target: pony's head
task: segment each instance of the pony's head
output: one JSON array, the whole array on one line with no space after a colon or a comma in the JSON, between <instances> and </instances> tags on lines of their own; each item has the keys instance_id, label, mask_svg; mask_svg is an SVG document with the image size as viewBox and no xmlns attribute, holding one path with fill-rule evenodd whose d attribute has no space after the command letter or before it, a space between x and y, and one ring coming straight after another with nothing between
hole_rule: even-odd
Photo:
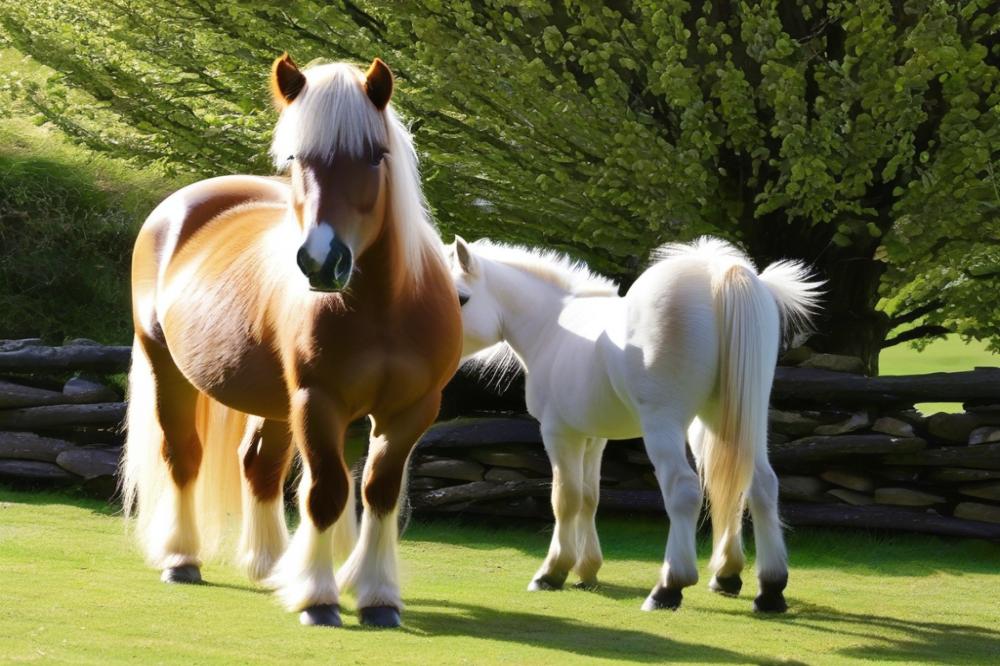
<instances>
[{"instance_id":1,"label":"pony's head","mask_svg":"<svg viewBox=\"0 0 1000 666\"><path fill-rule=\"evenodd\" d=\"M453 279L458 291L463 323L463 357L476 353L501 341L502 336L501 317L502 309L495 296L489 289L487 271L487 262L475 254L471 246L457 235L454 243L446 248L446 254Z\"/></svg>"},{"instance_id":2,"label":"pony's head","mask_svg":"<svg viewBox=\"0 0 1000 666\"><path fill-rule=\"evenodd\" d=\"M377 57L366 72L345 63L316 65L303 71L285 54L273 62L271 84L275 102L281 113L274 134L272 153L278 166L291 169L291 210L302 231L303 239L296 261L314 291L342 291L351 278L357 258L378 239L392 206L387 191L390 154L395 118L387 107L392 93L393 77L388 67Z\"/></svg>"}]
</instances>

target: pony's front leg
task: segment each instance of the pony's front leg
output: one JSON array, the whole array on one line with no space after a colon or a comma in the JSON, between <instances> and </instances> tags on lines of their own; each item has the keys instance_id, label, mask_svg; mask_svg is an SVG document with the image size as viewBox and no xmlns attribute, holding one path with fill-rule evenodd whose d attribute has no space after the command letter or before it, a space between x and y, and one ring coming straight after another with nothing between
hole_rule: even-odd
<instances>
[{"instance_id":1,"label":"pony's front leg","mask_svg":"<svg viewBox=\"0 0 1000 666\"><path fill-rule=\"evenodd\" d=\"M434 394L417 404L386 418L373 417L372 435L362 481L363 514L357 546L336 575L341 589L354 589L362 624L379 627L396 627L400 625L403 607L398 578L398 530L397 519L399 496L404 491L403 481L409 455L417 440L436 418L440 404L440 394Z\"/></svg>"},{"instance_id":2,"label":"pony's front leg","mask_svg":"<svg viewBox=\"0 0 1000 666\"><path fill-rule=\"evenodd\" d=\"M287 423L253 418L249 422L240 450L242 476L243 518L239 550L239 562L251 580L258 581L265 579L288 545L288 533L285 518L283 486L292 459L291 434Z\"/></svg>"},{"instance_id":3,"label":"pony's front leg","mask_svg":"<svg viewBox=\"0 0 1000 666\"><path fill-rule=\"evenodd\" d=\"M643 604L642 610L678 609L682 600L682 588L696 584L698 579L696 545L696 525L703 498L703 494L698 476L689 464L685 452L684 430L679 420L668 414L658 414L643 418L644 439L648 456L653 464L670 523L664 563L661 572L661 578Z\"/></svg>"},{"instance_id":4,"label":"pony's front leg","mask_svg":"<svg viewBox=\"0 0 1000 666\"><path fill-rule=\"evenodd\" d=\"M561 589L569 572L577 562L578 551L577 530L577 519L583 505L583 464L586 438L580 435L559 431L543 429L543 441L551 463L553 475L552 502L555 524L549 550L546 558L528 586L529 591Z\"/></svg>"},{"instance_id":5,"label":"pony's front leg","mask_svg":"<svg viewBox=\"0 0 1000 666\"><path fill-rule=\"evenodd\" d=\"M303 465L302 476L298 489L300 524L288 548L277 563L267 582L275 591L289 611L301 611L300 620L305 625L340 626L339 594L333 571L333 526L347 505L349 482L349 472L344 462L342 445L346 420L339 418L337 406L320 390L309 388L300 388L292 394L290 416L293 436L300 451Z\"/></svg>"},{"instance_id":6,"label":"pony's front leg","mask_svg":"<svg viewBox=\"0 0 1000 666\"><path fill-rule=\"evenodd\" d=\"M582 507L577 519L577 537L578 557L574 570L580 579L579 588L594 588L597 584L597 573L604 562L596 526L596 516L600 495L601 466L603 453L608 440L600 438L588 438L583 463Z\"/></svg>"}]
</instances>

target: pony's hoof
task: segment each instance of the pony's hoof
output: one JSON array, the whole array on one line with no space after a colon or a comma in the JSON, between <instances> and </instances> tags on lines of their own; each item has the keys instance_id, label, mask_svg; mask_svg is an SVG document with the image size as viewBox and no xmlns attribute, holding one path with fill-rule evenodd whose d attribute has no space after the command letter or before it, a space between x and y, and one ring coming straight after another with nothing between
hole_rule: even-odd
<instances>
[{"instance_id":1,"label":"pony's hoof","mask_svg":"<svg viewBox=\"0 0 1000 666\"><path fill-rule=\"evenodd\" d=\"M566 578L559 578L550 574L546 574L536 578L529 583L528 587L528 591L548 591L561 590Z\"/></svg>"},{"instance_id":2,"label":"pony's hoof","mask_svg":"<svg viewBox=\"0 0 1000 666\"><path fill-rule=\"evenodd\" d=\"M183 565L181 566L164 569L161 575L161 581L168 583L195 584L199 584L203 582L200 572L200 568L195 565Z\"/></svg>"},{"instance_id":3,"label":"pony's hoof","mask_svg":"<svg viewBox=\"0 0 1000 666\"><path fill-rule=\"evenodd\" d=\"M646 599L642 606L642 610L646 611L663 610L677 610L681 605L683 596L681 588L671 589L661 586L657 586Z\"/></svg>"},{"instance_id":4,"label":"pony's hoof","mask_svg":"<svg viewBox=\"0 0 1000 666\"><path fill-rule=\"evenodd\" d=\"M299 618L302 625L312 626L342 627L342 622L339 611L339 606L335 604L318 604L304 609L300 614Z\"/></svg>"},{"instance_id":5,"label":"pony's hoof","mask_svg":"<svg viewBox=\"0 0 1000 666\"><path fill-rule=\"evenodd\" d=\"M582 580L572 585L576 589L586 591L594 591L599 587L599 583L597 579L586 581Z\"/></svg>"},{"instance_id":6,"label":"pony's hoof","mask_svg":"<svg viewBox=\"0 0 1000 666\"><path fill-rule=\"evenodd\" d=\"M398 628L401 624L401 618L399 610L392 606L374 606L360 609L360 620L362 625L379 628Z\"/></svg>"},{"instance_id":7,"label":"pony's hoof","mask_svg":"<svg viewBox=\"0 0 1000 666\"><path fill-rule=\"evenodd\" d=\"M739 595L742 587L742 580L738 573L731 576L714 576L709 584L709 588L715 592L725 596L735 597Z\"/></svg>"},{"instance_id":8,"label":"pony's hoof","mask_svg":"<svg viewBox=\"0 0 1000 666\"><path fill-rule=\"evenodd\" d=\"M783 592L787 584L787 576L774 581L760 581L760 592L754 601L753 606L755 612L768 613L784 613L787 609L787 604Z\"/></svg>"},{"instance_id":9,"label":"pony's hoof","mask_svg":"<svg viewBox=\"0 0 1000 666\"><path fill-rule=\"evenodd\" d=\"M770 595L761 594L753 601L753 608L755 612L766 613L783 613L787 611L787 604L781 592Z\"/></svg>"}]
</instances>

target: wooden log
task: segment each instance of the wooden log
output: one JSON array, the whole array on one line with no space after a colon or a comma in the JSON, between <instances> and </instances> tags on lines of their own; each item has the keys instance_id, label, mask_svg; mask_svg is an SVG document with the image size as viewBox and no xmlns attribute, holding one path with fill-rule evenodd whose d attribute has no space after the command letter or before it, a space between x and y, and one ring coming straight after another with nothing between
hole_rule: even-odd
<instances>
[{"instance_id":1,"label":"wooden log","mask_svg":"<svg viewBox=\"0 0 1000 666\"><path fill-rule=\"evenodd\" d=\"M422 437L418 446L421 451L429 449L475 447L516 444L527 444L540 448L542 440L538 422L528 417L504 417L500 418L461 418L437 423Z\"/></svg>"},{"instance_id":2,"label":"wooden log","mask_svg":"<svg viewBox=\"0 0 1000 666\"><path fill-rule=\"evenodd\" d=\"M928 401L955 401L1000 402L1000 368L977 368L971 371L948 373L933 373L921 375L869 377L817 369L789 367L777 367L771 399L781 401L861 406L910 404Z\"/></svg>"},{"instance_id":3,"label":"wooden log","mask_svg":"<svg viewBox=\"0 0 1000 666\"><path fill-rule=\"evenodd\" d=\"M69 483L80 480L80 478L66 471L54 463L28 460L0 460L0 478L15 482L20 481L36 481L52 483Z\"/></svg>"},{"instance_id":4,"label":"wooden log","mask_svg":"<svg viewBox=\"0 0 1000 666\"><path fill-rule=\"evenodd\" d=\"M0 411L0 427L16 430L42 430L64 426L102 425L115 426L121 423L125 417L126 406L123 402L75 405L57 405L6 410Z\"/></svg>"},{"instance_id":5,"label":"wooden log","mask_svg":"<svg viewBox=\"0 0 1000 666\"><path fill-rule=\"evenodd\" d=\"M59 466L68 471L85 479L89 479L102 476L112 476L116 474L121 453L120 449L105 449L76 448L60 453L56 461Z\"/></svg>"},{"instance_id":6,"label":"wooden log","mask_svg":"<svg viewBox=\"0 0 1000 666\"><path fill-rule=\"evenodd\" d=\"M942 467L944 468L930 470L926 476L927 480L938 482L965 482L986 481L994 479L1000 479L1000 470L991 470L973 469L950 467Z\"/></svg>"},{"instance_id":7,"label":"wooden log","mask_svg":"<svg viewBox=\"0 0 1000 666\"><path fill-rule=\"evenodd\" d=\"M59 371L67 372L80 370L108 373L126 372L130 361L131 348L127 346L108 346L92 344L72 344L59 347L35 346L26 346L10 351L0 351L0 370L19 372Z\"/></svg>"},{"instance_id":8,"label":"wooden log","mask_svg":"<svg viewBox=\"0 0 1000 666\"><path fill-rule=\"evenodd\" d=\"M0 352L4 352L17 351L27 347L40 346L44 343L41 338L24 338L26 339L4 340L0 340Z\"/></svg>"},{"instance_id":9,"label":"wooden log","mask_svg":"<svg viewBox=\"0 0 1000 666\"><path fill-rule=\"evenodd\" d=\"M599 506L604 509L617 510L627 510L646 511L658 513L665 513L662 493L657 490L639 490L611 489L601 488Z\"/></svg>"},{"instance_id":10,"label":"wooden log","mask_svg":"<svg viewBox=\"0 0 1000 666\"><path fill-rule=\"evenodd\" d=\"M116 391L103 384L78 377L70 378L64 385L62 392L68 402L76 404L111 402L117 401L120 397Z\"/></svg>"},{"instance_id":11,"label":"wooden log","mask_svg":"<svg viewBox=\"0 0 1000 666\"><path fill-rule=\"evenodd\" d=\"M826 461L862 455L882 455L892 453L907 453L919 451L925 448L926 442L919 438L902 438L879 434L849 434L834 436L817 436L807 437L780 444L775 443L769 446L769 456L772 464L781 465Z\"/></svg>"},{"instance_id":12,"label":"wooden log","mask_svg":"<svg viewBox=\"0 0 1000 666\"><path fill-rule=\"evenodd\" d=\"M869 528L996 540L1000 540L1000 526L960 519L927 512L887 506L852 506L845 504L785 504L780 507L781 518L790 525L805 526Z\"/></svg>"},{"instance_id":13,"label":"wooden log","mask_svg":"<svg viewBox=\"0 0 1000 666\"><path fill-rule=\"evenodd\" d=\"M62 391L53 391L8 381L0 380L0 409L68 404L79 404L109 402L117 401L119 397L114 390L101 384L78 378L74 378L67 381Z\"/></svg>"},{"instance_id":14,"label":"wooden log","mask_svg":"<svg viewBox=\"0 0 1000 666\"><path fill-rule=\"evenodd\" d=\"M57 458L62 452L75 448L74 443L58 439L40 436L33 433L0 431L0 459L17 459L50 462L55 462Z\"/></svg>"},{"instance_id":15,"label":"wooden log","mask_svg":"<svg viewBox=\"0 0 1000 666\"><path fill-rule=\"evenodd\" d=\"M544 479L522 481L513 481L502 483L496 483L488 481L480 481L437 489L411 495L411 503L416 508L438 507L447 505L473 501L482 502L517 497L548 495L551 481Z\"/></svg>"},{"instance_id":16,"label":"wooden log","mask_svg":"<svg viewBox=\"0 0 1000 666\"><path fill-rule=\"evenodd\" d=\"M0 409L50 405L65 403L67 400L63 393L19 384L12 382L0 380Z\"/></svg>"},{"instance_id":17,"label":"wooden log","mask_svg":"<svg viewBox=\"0 0 1000 666\"><path fill-rule=\"evenodd\" d=\"M884 457L884 463L905 465L962 467L979 469L1000 470L1000 443L984 444L985 445L969 446L947 447L889 456Z\"/></svg>"}]
</instances>

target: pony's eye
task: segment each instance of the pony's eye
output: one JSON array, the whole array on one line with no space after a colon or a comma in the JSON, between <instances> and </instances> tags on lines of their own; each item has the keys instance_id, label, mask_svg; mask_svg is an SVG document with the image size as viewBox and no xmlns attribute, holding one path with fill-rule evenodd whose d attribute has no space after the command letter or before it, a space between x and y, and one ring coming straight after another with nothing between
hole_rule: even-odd
<instances>
[{"instance_id":1,"label":"pony's eye","mask_svg":"<svg viewBox=\"0 0 1000 666\"><path fill-rule=\"evenodd\" d=\"M468 302L470 298L469 294L462 291L458 291L458 296L460 307L464 306Z\"/></svg>"},{"instance_id":2,"label":"pony's eye","mask_svg":"<svg viewBox=\"0 0 1000 666\"><path fill-rule=\"evenodd\" d=\"M387 152L384 148L373 148L371 154L370 158L370 162L371 166L379 166L382 162Z\"/></svg>"}]
</instances>

